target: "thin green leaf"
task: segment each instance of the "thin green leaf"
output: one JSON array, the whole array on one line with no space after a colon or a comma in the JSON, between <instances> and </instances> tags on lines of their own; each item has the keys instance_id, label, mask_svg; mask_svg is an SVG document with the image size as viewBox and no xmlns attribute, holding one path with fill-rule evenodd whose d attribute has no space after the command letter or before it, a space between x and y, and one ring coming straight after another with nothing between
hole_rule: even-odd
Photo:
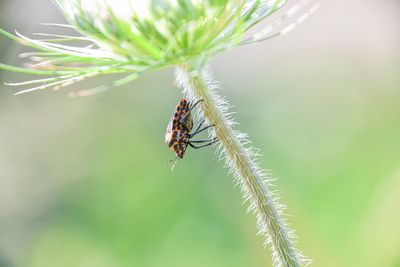
<instances>
[{"instance_id":1,"label":"thin green leaf","mask_svg":"<svg viewBox=\"0 0 400 267\"><path fill-rule=\"evenodd\" d=\"M74 73L76 72L72 71L59 71L41 70L31 69L18 67L0 63L0 70L4 70L13 72L27 74L42 75L47 76L58 75L62 75Z\"/></svg>"}]
</instances>

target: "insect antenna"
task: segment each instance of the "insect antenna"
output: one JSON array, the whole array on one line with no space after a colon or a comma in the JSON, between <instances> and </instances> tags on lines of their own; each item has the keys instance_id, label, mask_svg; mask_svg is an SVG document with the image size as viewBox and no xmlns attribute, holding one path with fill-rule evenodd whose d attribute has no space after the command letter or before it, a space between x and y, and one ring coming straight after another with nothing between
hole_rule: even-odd
<instances>
[{"instance_id":1,"label":"insect antenna","mask_svg":"<svg viewBox=\"0 0 400 267\"><path fill-rule=\"evenodd\" d=\"M168 161L167 162L168 165L171 165L171 171L173 171L175 166L177 163L179 159L178 155L176 158L175 156L175 158Z\"/></svg>"}]
</instances>

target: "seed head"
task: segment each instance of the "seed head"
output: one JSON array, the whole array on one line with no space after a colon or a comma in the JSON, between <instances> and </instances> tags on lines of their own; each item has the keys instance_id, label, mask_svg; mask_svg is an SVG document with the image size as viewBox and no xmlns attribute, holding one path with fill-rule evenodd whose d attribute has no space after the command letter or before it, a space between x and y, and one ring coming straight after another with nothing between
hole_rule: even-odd
<instances>
[{"instance_id":1,"label":"seed head","mask_svg":"<svg viewBox=\"0 0 400 267\"><path fill-rule=\"evenodd\" d=\"M24 90L19 93L52 87L56 89L67 86L83 79L101 74L116 73L128 73L125 78L103 86L74 94L84 96L118 85L126 83L138 77L144 71L191 62L202 64L212 55L239 45L254 43L282 33L285 28L284 21L308 4L309 0L300 1L294 6L298 9L285 14L265 29L252 35L248 34L249 30L282 7L286 0L54 0L71 25L50 24L46 25L73 28L83 36L69 36L43 33L35 34L52 38L35 40L18 34L13 35L0 29L0 33L40 51L21 55L32 60L26 65L31 70L25 70L1 64L0 69L5 69L36 74L49 74L57 77L9 85L41 84L35 87ZM85 46L69 45L64 43L72 41L86 42Z\"/></svg>"},{"instance_id":2,"label":"seed head","mask_svg":"<svg viewBox=\"0 0 400 267\"><path fill-rule=\"evenodd\" d=\"M244 33L263 18L281 7L285 0L254 0L250 1L240 0L166 0L146 1L108 0L99 1L87 0L74 0L70 1L58 0L58 4L71 24L83 34L91 37L102 47L127 61L133 59L145 62L149 64L173 64L185 62L193 58L206 57L239 44L243 37Z\"/></svg>"}]
</instances>

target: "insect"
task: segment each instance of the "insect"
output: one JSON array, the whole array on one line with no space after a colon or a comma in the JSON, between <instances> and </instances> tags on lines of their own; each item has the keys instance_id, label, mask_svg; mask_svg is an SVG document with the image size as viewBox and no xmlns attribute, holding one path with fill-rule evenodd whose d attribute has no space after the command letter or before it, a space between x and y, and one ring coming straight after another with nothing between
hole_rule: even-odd
<instances>
[{"instance_id":1,"label":"insect","mask_svg":"<svg viewBox=\"0 0 400 267\"><path fill-rule=\"evenodd\" d=\"M203 127L205 120L201 121L200 123L193 132L191 132L193 128L193 118L191 112L191 110L204 100L200 100L193 104L185 98L180 100L173 113L166 130L165 138L165 142L171 150L175 152L176 156L175 160L183 157L188 146L197 149L209 146L218 141L216 138L212 139L195 140L191 140L191 138L215 125L211 125Z\"/></svg>"}]
</instances>

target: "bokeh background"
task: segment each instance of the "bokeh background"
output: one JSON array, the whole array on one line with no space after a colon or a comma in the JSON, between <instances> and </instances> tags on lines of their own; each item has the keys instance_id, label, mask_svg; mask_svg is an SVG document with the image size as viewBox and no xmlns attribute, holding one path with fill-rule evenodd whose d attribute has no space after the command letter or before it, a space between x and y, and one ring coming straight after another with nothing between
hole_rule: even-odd
<instances>
[{"instance_id":1,"label":"bokeh background","mask_svg":"<svg viewBox=\"0 0 400 267\"><path fill-rule=\"evenodd\" d=\"M256 236L254 216L246 214L239 189L233 187L232 178L217 160L213 150L188 151L186 160L180 161L172 173L166 162L175 156L163 143L164 131L172 110L182 95L174 84L173 68L148 74L129 85L88 98L72 99L67 97L69 91L92 86L110 78L105 77L56 92L42 91L13 97L14 89L0 84L0 267L109 267L113 266L164 267L202 266L215 267L270 266L269 252L262 249L262 239ZM289 222L297 230L299 248L314 260L314 266L334 267L373 266L400 267L400 3L396 0L375 1L371 0L320 0L321 8L313 17L289 34L255 46L240 48L217 56L211 61L212 68L222 85L221 93L233 104L242 131L249 133L253 142L264 153L260 164L273 170L283 202L288 205ZM46 31L40 22L65 22L50 0L0 0L0 26L9 31L16 29L25 34ZM21 64L18 54L27 50L0 36L0 62L17 65ZM31 78L1 71L0 81L20 81Z\"/></svg>"}]
</instances>

